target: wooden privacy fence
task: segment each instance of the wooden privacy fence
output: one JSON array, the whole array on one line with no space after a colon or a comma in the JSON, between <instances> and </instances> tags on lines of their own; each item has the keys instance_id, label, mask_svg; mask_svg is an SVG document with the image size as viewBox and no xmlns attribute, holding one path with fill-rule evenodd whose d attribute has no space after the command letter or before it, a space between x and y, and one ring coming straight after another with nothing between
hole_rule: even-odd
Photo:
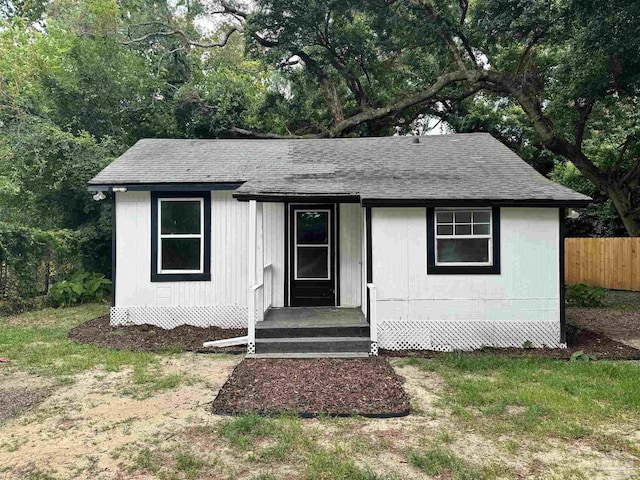
<instances>
[{"instance_id":1,"label":"wooden privacy fence","mask_svg":"<svg viewBox=\"0 0 640 480\"><path fill-rule=\"evenodd\" d=\"M612 289L640 291L640 238L565 238L565 284L581 283L593 286L599 286Z\"/></svg>"}]
</instances>

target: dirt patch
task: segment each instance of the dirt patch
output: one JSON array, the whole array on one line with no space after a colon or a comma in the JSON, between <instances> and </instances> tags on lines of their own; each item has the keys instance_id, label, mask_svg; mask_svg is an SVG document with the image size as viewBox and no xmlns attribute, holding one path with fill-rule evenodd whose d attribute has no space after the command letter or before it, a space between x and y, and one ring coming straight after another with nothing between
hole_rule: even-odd
<instances>
[{"instance_id":1,"label":"dirt patch","mask_svg":"<svg viewBox=\"0 0 640 480\"><path fill-rule=\"evenodd\" d=\"M194 382L144 398L136 398L124 393L132 384L132 371L124 369L118 372L90 371L77 375L73 384L55 389L49 397L18 419L7 421L0 429L0 462L3 478L27 478L22 472L32 469L50 474L56 478L133 478L123 464L122 451L136 449L139 443L157 442L162 443L170 440L183 429L215 420L208 411L208 404L211 400L211 392L220 388L238 361L238 357L186 354L163 360L161 367L164 373L182 373L195 378ZM19 380L22 374L15 372Z\"/></svg>"},{"instance_id":2,"label":"dirt patch","mask_svg":"<svg viewBox=\"0 0 640 480\"><path fill-rule=\"evenodd\" d=\"M154 351L170 348L179 348L186 351L237 352L244 353L246 349L242 346L237 346L206 349L202 346L204 342L243 336L247 334L247 329L222 329L218 327L209 327L205 328L183 325L170 330L166 330L156 326L148 325L122 326L114 327L109 324L109 316L105 315L85 322L71 329L67 334L70 339L82 344L90 344L95 346L127 350Z\"/></svg>"},{"instance_id":3,"label":"dirt patch","mask_svg":"<svg viewBox=\"0 0 640 480\"><path fill-rule=\"evenodd\" d=\"M0 389L0 421L7 420L15 417L24 412L29 410L48 396L52 392L48 389L31 390L17 389Z\"/></svg>"},{"instance_id":4,"label":"dirt patch","mask_svg":"<svg viewBox=\"0 0 640 480\"><path fill-rule=\"evenodd\" d=\"M384 359L323 359L303 360L281 359L248 359L238 365L213 402L213 413L236 414L250 412L265 414L275 414L287 411L295 411L304 416L326 414L338 416L358 414L364 416L400 416L409 414L409 399L402 386L403 380Z\"/></svg>"},{"instance_id":5,"label":"dirt patch","mask_svg":"<svg viewBox=\"0 0 640 480\"><path fill-rule=\"evenodd\" d=\"M623 343L632 347L640 349L640 310L618 310L603 308L574 308L566 310L567 320L578 327L591 330Z\"/></svg>"},{"instance_id":6,"label":"dirt patch","mask_svg":"<svg viewBox=\"0 0 640 480\"><path fill-rule=\"evenodd\" d=\"M485 348L478 350L464 352L465 355L481 355L489 353L514 357L541 357L563 359L568 359L576 352L582 351L587 354L591 354L600 359L624 360L625 359L636 360L640 359L640 350L624 343L619 342L597 332L567 324L567 349L537 348L533 349L517 348ZM420 350L394 351L381 349L379 354L389 357L402 357L410 355L429 358L450 353L443 352Z\"/></svg>"}]
</instances>

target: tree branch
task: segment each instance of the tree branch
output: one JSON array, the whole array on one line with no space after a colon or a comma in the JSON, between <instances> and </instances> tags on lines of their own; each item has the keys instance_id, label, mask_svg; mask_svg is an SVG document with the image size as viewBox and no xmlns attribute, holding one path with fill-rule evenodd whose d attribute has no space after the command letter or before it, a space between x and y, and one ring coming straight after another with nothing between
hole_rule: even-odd
<instances>
[{"instance_id":1,"label":"tree branch","mask_svg":"<svg viewBox=\"0 0 640 480\"><path fill-rule=\"evenodd\" d=\"M584 138L584 134L587 121L592 111L595 101L593 100L580 101L576 100L575 105L579 112L579 117L578 121L576 125L575 140L575 145L580 148L581 148Z\"/></svg>"},{"instance_id":2,"label":"tree branch","mask_svg":"<svg viewBox=\"0 0 640 480\"><path fill-rule=\"evenodd\" d=\"M145 41L146 40L157 37L178 36L182 38L182 43L186 46L192 46L202 48L214 48L226 46L230 38L235 32L240 30L236 27L232 27L226 32L225 32L220 42L206 43L190 39L184 31L177 29L167 31L153 32L140 37L127 40L121 42L122 45L128 45ZM162 24L159 22L150 22L153 23Z\"/></svg>"}]
</instances>

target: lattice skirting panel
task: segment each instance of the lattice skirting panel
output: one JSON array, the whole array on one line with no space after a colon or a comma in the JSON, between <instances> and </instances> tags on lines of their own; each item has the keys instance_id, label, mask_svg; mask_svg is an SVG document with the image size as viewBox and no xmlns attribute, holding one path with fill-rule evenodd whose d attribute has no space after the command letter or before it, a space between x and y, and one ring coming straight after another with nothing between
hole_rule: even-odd
<instances>
[{"instance_id":1,"label":"lattice skirting panel","mask_svg":"<svg viewBox=\"0 0 640 480\"><path fill-rule=\"evenodd\" d=\"M566 344L560 343L560 322L538 321L462 321L455 320L438 321L380 321L378 325L378 348L393 350L432 350L439 351L472 350L484 347L514 347L519 348L530 344L534 347L566 348Z\"/></svg>"},{"instance_id":2,"label":"lattice skirting panel","mask_svg":"<svg viewBox=\"0 0 640 480\"><path fill-rule=\"evenodd\" d=\"M171 329L181 325L190 325L200 327L216 326L222 328L246 328L248 320L248 311L246 307L234 305L216 305L212 306L150 306L112 307L110 313L110 324L114 326L147 324L157 326L166 329Z\"/></svg>"}]
</instances>

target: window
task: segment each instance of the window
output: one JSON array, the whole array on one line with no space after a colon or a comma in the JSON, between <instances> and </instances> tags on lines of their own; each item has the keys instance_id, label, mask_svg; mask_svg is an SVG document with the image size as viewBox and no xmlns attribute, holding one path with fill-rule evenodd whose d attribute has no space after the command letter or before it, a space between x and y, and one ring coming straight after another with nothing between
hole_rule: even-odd
<instances>
[{"instance_id":1,"label":"window","mask_svg":"<svg viewBox=\"0 0 640 480\"><path fill-rule=\"evenodd\" d=\"M330 241L331 236L330 219L330 210L297 210L295 214L295 251L295 280L331 280L330 271L331 248Z\"/></svg>"},{"instance_id":2,"label":"window","mask_svg":"<svg viewBox=\"0 0 640 480\"><path fill-rule=\"evenodd\" d=\"M210 243L209 239L210 221L210 194L191 193L169 194L163 194L153 193L152 198L152 281L173 281L210 280Z\"/></svg>"},{"instance_id":3,"label":"window","mask_svg":"<svg viewBox=\"0 0 640 480\"><path fill-rule=\"evenodd\" d=\"M437 208L428 210L428 273L500 273L499 258L499 208Z\"/></svg>"}]
</instances>

